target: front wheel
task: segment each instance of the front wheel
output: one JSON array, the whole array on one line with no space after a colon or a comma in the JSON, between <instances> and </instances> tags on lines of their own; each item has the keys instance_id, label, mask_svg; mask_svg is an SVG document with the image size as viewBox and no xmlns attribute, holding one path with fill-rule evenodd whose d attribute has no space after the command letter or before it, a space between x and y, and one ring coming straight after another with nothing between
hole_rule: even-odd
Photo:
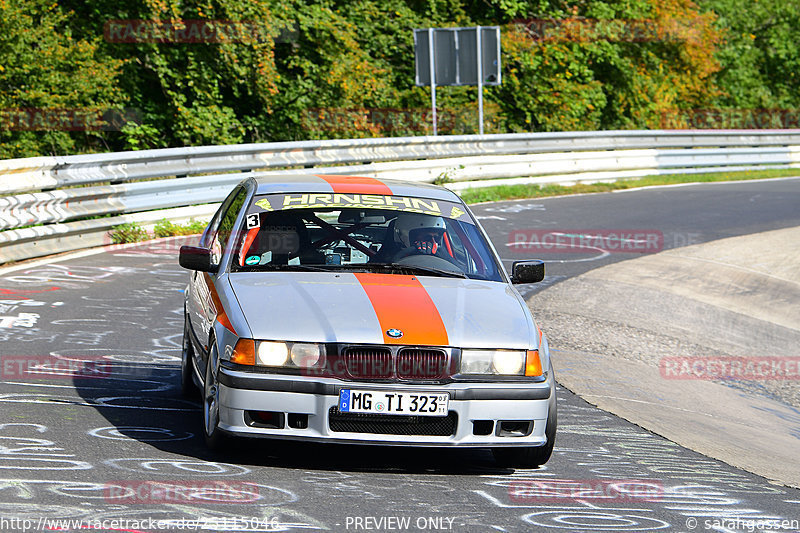
<instances>
[{"instance_id":1,"label":"front wheel","mask_svg":"<svg viewBox=\"0 0 800 533\"><path fill-rule=\"evenodd\" d=\"M192 399L197 397L199 391L194 381L194 352L190 337L188 320L185 317L185 322L182 345L181 366L181 390L183 397Z\"/></svg>"},{"instance_id":2,"label":"front wheel","mask_svg":"<svg viewBox=\"0 0 800 533\"><path fill-rule=\"evenodd\" d=\"M225 446L226 436L219 428L219 384L218 380L219 364L219 356L215 341L210 338L210 348L207 360L203 392L203 410L204 432L205 441L208 448L214 451L221 451Z\"/></svg>"}]
</instances>

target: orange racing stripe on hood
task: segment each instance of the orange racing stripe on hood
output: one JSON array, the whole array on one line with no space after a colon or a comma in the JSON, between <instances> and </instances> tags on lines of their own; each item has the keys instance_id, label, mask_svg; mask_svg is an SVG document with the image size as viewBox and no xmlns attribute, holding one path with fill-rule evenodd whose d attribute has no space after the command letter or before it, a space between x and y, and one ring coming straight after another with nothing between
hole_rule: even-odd
<instances>
[{"instance_id":1,"label":"orange racing stripe on hood","mask_svg":"<svg viewBox=\"0 0 800 533\"><path fill-rule=\"evenodd\" d=\"M347 194L369 194L392 195L393 193L389 187L384 183L376 179L368 177L332 175L318 175L316 176L326 181L331 187L334 193Z\"/></svg>"},{"instance_id":2,"label":"orange racing stripe on hood","mask_svg":"<svg viewBox=\"0 0 800 533\"><path fill-rule=\"evenodd\" d=\"M354 273L365 291L375 311L380 324L385 344L404 344L445 346L449 344L447 332L439 312L427 291L415 276L366 273ZM399 338L389 337L386 332L391 329L397 329L403 332L403 336Z\"/></svg>"}]
</instances>

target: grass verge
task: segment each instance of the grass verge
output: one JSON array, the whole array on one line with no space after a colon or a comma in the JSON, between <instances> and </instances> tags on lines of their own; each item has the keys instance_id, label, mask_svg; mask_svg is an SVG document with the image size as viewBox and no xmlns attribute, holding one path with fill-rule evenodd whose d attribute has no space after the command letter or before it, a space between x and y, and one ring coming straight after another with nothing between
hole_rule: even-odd
<instances>
[{"instance_id":1,"label":"grass verge","mask_svg":"<svg viewBox=\"0 0 800 533\"><path fill-rule=\"evenodd\" d=\"M648 176L640 178L623 179L612 182L593 183L589 184L580 183L569 186L553 184L545 184L507 185L463 190L458 193L467 204L473 203L579 194L606 192L658 185L665 185L685 183L731 181L748 180L795 176L800 176L800 169L774 169L763 170L732 172L720 172L700 174L677 174Z\"/></svg>"},{"instance_id":2,"label":"grass verge","mask_svg":"<svg viewBox=\"0 0 800 533\"><path fill-rule=\"evenodd\" d=\"M191 220L187 223L183 224L177 224L165 219L163 219L155 225L152 235L147 231L135 222L120 225L113 228L109 232L109 236L113 244L120 244L138 242L159 238L174 236L192 235L202 233L206 226L205 222Z\"/></svg>"}]
</instances>

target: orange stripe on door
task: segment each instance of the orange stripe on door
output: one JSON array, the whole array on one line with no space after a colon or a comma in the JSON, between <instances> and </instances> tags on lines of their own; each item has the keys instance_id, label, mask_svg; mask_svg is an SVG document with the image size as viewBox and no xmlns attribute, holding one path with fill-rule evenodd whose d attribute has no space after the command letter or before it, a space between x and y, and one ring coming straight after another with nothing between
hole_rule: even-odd
<instances>
[{"instance_id":1,"label":"orange stripe on door","mask_svg":"<svg viewBox=\"0 0 800 533\"><path fill-rule=\"evenodd\" d=\"M449 344L447 332L439 312L427 291L415 277L389 274L354 273L365 291L375 311L381 327L384 340L386 344L404 344L445 346ZM403 336L399 338L389 337L386 332L391 329L397 329L403 332Z\"/></svg>"},{"instance_id":2,"label":"orange stripe on door","mask_svg":"<svg viewBox=\"0 0 800 533\"><path fill-rule=\"evenodd\" d=\"M224 327L238 336L225 311L210 275L205 272L203 274L205 283L206 283L212 302L215 308L216 316L216 320Z\"/></svg>"},{"instance_id":3,"label":"orange stripe on door","mask_svg":"<svg viewBox=\"0 0 800 533\"><path fill-rule=\"evenodd\" d=\"M316 175L327 182L332 188L334 193L349 194L369 194L392 195L392 191L386 184L374 178L354 176L324 175Z\"/></svg>"}]
</instances>

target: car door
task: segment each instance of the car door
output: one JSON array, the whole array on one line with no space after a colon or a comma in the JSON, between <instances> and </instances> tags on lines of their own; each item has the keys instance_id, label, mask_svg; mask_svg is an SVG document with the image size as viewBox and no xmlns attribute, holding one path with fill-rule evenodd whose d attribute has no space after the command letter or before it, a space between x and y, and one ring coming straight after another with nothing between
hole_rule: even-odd
<instances>
[{"instance_id":1,"label":"car door","mask_svg":"<svg viewBox=\"0 0 800 533\"><path fill-rule=\"evenodd\" d=\"M209 348L209 339L212 326L218 314L215 283L223 268L224 253L237 218L244 204L247 194L246 188L242 185L238 185L228 196L212 219L202 237L199 246L212 249L212 263L221 268L218 272L212 273L195 271L191 273L190 292L187 298L187 312L194 337L199 345L200 350L195 350L195 362L200 369L204 368L205 357Z\"/></svg>"}]
</instances>

